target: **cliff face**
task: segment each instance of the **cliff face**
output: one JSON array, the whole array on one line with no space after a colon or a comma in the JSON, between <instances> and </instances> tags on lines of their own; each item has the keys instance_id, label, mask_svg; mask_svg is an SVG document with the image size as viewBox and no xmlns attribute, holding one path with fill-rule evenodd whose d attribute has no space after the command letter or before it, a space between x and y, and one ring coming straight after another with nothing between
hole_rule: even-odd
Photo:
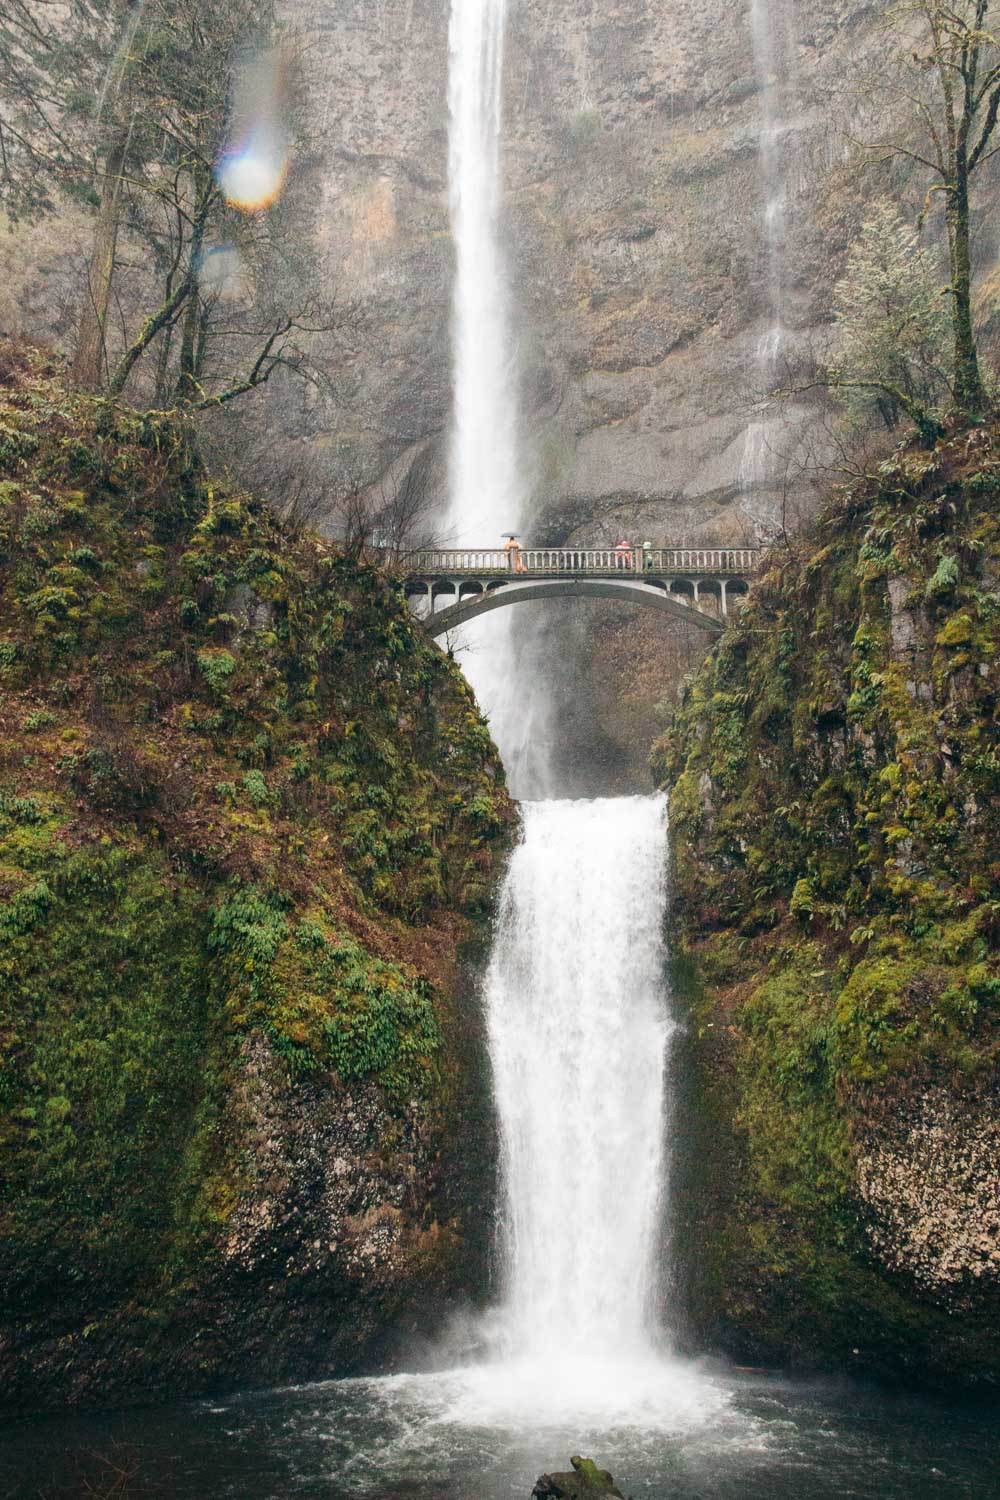
<instances>
[{"instance_id":1,"label":"cliff face","mask_svg":"<svg viewBox=\"0 0 1000 1500\"><path fill-rule=\"evenodd\" d=\"M777 554L747 608L687 691L655 759L657 775L670 785L681 996L689 1012L690 1108L697 1125L678 1175L688 1311L697 1336L753 1358L961 1381L994 1381L1000 1360L1000 1178L997 1161L1000 1036L998 698L1000 432L994 427L951 440L932 452L904 449L883 464L878 478L841 497L808 540L790 554Z\"/></svg>"},{"instance_id":2,"label":"cliff face","mask_svg":"<svg viewBox=\"0 0 1000 1500\"><path fill-rule=\"evenodd\" d=\"M762 386L759 343L777 319L797 350L826 322L831 285L867 193L846 165L834 126L870 40L877 8L868 1L680 0L666 8L641 1L550 0L545 6L510 0L505 80L506 245L517 323L532 531L554 537L586 524L594 538L622 523L672 538L740 535L774 488L774 477L746 470L746 435ZM253 425L280 436L286 459L393 485L411 472L441 492L451 400L449 337L452 260L447 197L448 0L285 0L282 19L300 37L308 147L294 164L289 188L322 259L322 284L337 293L342 325L315 348L335 372L335 396L277 379L255 405ZM4 245L9 290L0 304L0 326L69 336L87 223L67 215L59 230L24 228ZM791 405L773 416L768 442L779 458L791 451L811 412ZM775 161L771 182L761 179L761 131L768 119ZM780 198L781 235L767 233L766 195Z\"/></svg>"},{"instance_id":3,"label":"cliff face","mask_svg":"<svg viewBox=\"0 0 1000 1500\"><path fill-rule=\"evenodd\" d=\"M0 675L0 1140L4 1178L0 1214L0 1381L9 1400L26 1407L350 1370L434 1320L443 1298L482 1281L493 1155L475 1007L458 951L474 937L511 815L496 754L462 677L413 627L401 600L375 571L337 556L315 538L282 530L264 505L214 484L188 457L182 434L69 398L38 356L4 345L0 370Z\"/></svg>"},{"instance_id":4,"label":"cliff face","mask_svg":"<svg viewBox=\"0 0 1000 1500\"><path fill-rule=\"evenodd\" d=\"M512 0L508 20L505 235L517 321L535 530L564 536L581 523L627 524L674 536L738 536L750 519L738 503L750 409L759 393L758 342L777 317L799 347L824 323L839 254L857 219L857 193L830 138L831 112L866 44L874 7L864 3L763 5L768 58L755 49L749 8L738 0L653 7L641 0L601 6L590 0L556 0L542 7ZM318 222L331 276L357 306L381 356L372 361L369 341L355 341L348 397L339 418L315 411L375 467L397 459L396 474L418 460L440 481L450 402L448 338L451 259L447 207L447 5L444 0L350 0L291 14L313 40L307 63L322 145L310 170L323 187ZM779 143L776 187L784 203L780 244L768 242L759 156L764 87L771 89ZM789 448L808 412L788 407L769 436L775 448ZM782 262L781 308L775 308L771 259Z\"/></svg>"}]
</instances>

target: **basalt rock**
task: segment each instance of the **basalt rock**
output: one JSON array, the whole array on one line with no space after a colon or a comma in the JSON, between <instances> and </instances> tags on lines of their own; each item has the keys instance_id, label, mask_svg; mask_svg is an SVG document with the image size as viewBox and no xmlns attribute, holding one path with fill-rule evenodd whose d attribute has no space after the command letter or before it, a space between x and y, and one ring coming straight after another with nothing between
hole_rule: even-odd
<instances>
[{"instance_id":1,"label":"basalt rock","mask_svg":"<svg viewBox=\"0 0 1000 1500\"><path fill-rule=\"evenodd\" d=\"M609 1496L625 1500L608 1471L599 1469L593 1460L574 1455L571 1460L572 1471L541 1475L532 1491L532 1500L596 1500Z\"/></svg>"},{"instance_id":2,"label":"basalt rock","mask_svg":"<svg viewBox=\"0 0 1000 1500\"><path fill-rule=\"evenodd\" d=\"M1000 696L1000 524L1000 428L994 425L940 444L934 453L902 447L872 480L839 499L795 551L776 555L741 616L685 691L654 764L671 793L676 993L691 1014L680 1044L686 1130L676 1171L674 1241L692 1345L721 1347L742 1361L870 1371L916 1382L995 1384L1000 1376L1000 922L1000 742L997 713Z\"/></svg>"},{"instance_id":3,"label":"basalt rock","mask_svg":"<svg viewBox=\"0 0 1000 1500\"><path fill-rule=\"evenodd\" d=\"M253 496L207 478L173 428L113 412L97 436L95 405L66 393L46 356L0 346L4 383L0 412L0 1021L4 1055L0 1109L0 1400L21 1408L110 1403L353 1370L387 1358L396 1338L431 1331L444 1305L484 1282L493 1154L484 1051L459 949L475 944L511 812L497 755L463 678L417 629L387 579L301 530L289 531Z\"/></svg>"}]
</instances>

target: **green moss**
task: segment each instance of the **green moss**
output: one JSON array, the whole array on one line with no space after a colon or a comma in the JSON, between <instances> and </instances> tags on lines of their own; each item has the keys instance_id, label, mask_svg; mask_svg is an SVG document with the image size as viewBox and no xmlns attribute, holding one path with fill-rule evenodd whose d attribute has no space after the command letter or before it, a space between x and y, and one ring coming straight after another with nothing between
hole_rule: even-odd
<instances>
[{"instance_id":1,"label":"green moss","mask_svg":"<svg viewBox=\"0 0 1000 1500\"><path fill-rule=\"evenodd\" d=\"M680 700L653 758L654 773L671 791L676 945L694 961L699 981L693 1062L720 1139L712 1183L689 1183L691 1231L701 1257L688 1289L702 1326L748 1357L849 1363L851 1346L866 1343L871 1368L943 1370L978 1379L996 1358L995 1323L972 1294L960 1315L911 1287L901 1287L873 1257L854 1177L854 1154L889 1109L901 1117L928 1089L952 1087L957 1098L994 1087L1000 1054L996 894L1000 879L1000 799L996 798L998 673L995 580L1000 570L1000 529L992 502L999 431L991 430L973 459L958 439L929 456L903 453L819 520L815 533L763 575L746 607ZM910 607L905 643L892 638L899 581Z\"/></svg>"},{"instance_id":2,"label":"green moss","mask_svg":"<svg viewBox=\"0 0 1000 1500\"><path fill-rule=\"evenodd\" d=\"M126 1357L141 1366L211 1281L253 1146L233 1135L232 1107L251 1055L280 1060L286 1089L338 1096L356 1088L378 1098L379 1119L432 1137L453 1087L442 1031L456 949L487 902L513 817L495 748L461 673L416 627L392 578L338 554L319 537L287 530L261 502L211 481L176 428L64 393L50 377L28 373L26 386L45 400L0 392L1 481L27 497L16 533L0 489L3 715L0 721L0 1146L4 1164L2 1244L10 1318L34 1356L45 1341L46 1280L71 1265L88 1298L159 1330ZM268 605L266 629L249 630L228 606L238 586ZM68 1347L57 1378L73 1379L77 1355ZM198 1358L210 1372L226 1355L208 1348Z\"/></svg>"}]
</instances>

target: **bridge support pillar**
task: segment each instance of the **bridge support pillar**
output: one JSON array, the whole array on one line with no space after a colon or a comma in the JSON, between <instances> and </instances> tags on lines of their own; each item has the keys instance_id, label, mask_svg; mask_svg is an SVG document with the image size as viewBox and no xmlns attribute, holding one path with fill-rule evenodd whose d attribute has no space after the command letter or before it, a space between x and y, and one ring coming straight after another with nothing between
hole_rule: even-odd
<instances>
[{"instance_id":1,"label":"bridge support pillar","mask_svg":"<svg viewBox=\"0 0 1000 1500\"><path fill-rule=\"evenodd\" d=\"M727 582L725 579L720 579L720 608L721 614L724 618L728 617L728 605Z\"/></svg>"}]
</instances>

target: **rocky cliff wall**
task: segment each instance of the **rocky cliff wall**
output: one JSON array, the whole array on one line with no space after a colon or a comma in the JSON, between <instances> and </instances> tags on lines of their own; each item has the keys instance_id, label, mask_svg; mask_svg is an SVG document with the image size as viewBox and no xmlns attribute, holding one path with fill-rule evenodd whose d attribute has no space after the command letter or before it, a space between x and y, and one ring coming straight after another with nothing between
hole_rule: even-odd
<instances>
[{"instance_id":1,"label":"rocky cliff wall","mask_svg":"<svg viewBox=\"0 0 1000 1500\"><path fill-rule=\"evenodd\" d=\"M688 1013L685 1116L692 1122L676 1178L684 1298L694 1335L751 1361L875 1371L922 1381L995 1383L1000 1372L1000 1187L994 1145L999 1126L1000 964L998 957L998 626L1000 622L1000 434L994 426L926 450L904 449L883 464L880 477L841 496L799 548L776 556L746 610L687 691L656 757L657 774L670 785L679 999Z\"/></svg>"},{"instance_id":2,"label":"rocky cliff wall","mask_svg":"<svg viewBox=\"0 0 1000 1500\"><path fill-rule=\"evenodd\" d=\"M403 602L379 574L277 524L267 506L214 481L190 457L183 432L67 396L52 365L28 350L0 346L0 1149L0 1382L6 1402L32 1409L356 1370L437 1324L444 1306L484 1286L494 1168L491 1118L473 979L459 952L474 942L511 815L501 767L462 676L412 625Z\"/></svg>"},{"instance_id":3,"label":"rocky cliff wall","mask_svg":"<svg viewBox=\"0 0 1000 1500\"><path fill-rule=\"evenodd\" d=\"M814 487L799 466L826 453L823 405L811 398L762 407L761 392L784 371L767 365L768 338L781 323L781 363L794 364L827 336L831 290L871 195L888 181L850 158L847 136L874 131L875 96L857 97L857 77L879 45L877 23L885 5L867 0L679 0L667 7L640 0L509 0L504 241L514 290L526 469L532 496L525 528L535 540L608 542L622 532L665 540L743 540L760 524L813 505ZM411 484L440 502L447 482L452 261L447 198L448 0L284 0L283 21L299 37L307 140L288 179L291 217L317 248L322 286L336 293L342 324L314 346L334 377L324 391L281 377L212 425L221 456L268 486L279 505L304 494L319 524L336 527L330 497L346 486L373 485L383 495ZM613 661L631 657L641 678L690 653L699 636L673 632L667 643L610 606L540 616L533 664L575 715L596 728L601 752L589 758L581 738L567 757L566 780L588 787L637 776L649 737L605 690ZM85 221L67 219L61 231L22 229L5 245L9 292L0 301L0 325L67 338L82 262ZM983 182L979 201L981 270L996 262L988 215L995 186ZM889 187L918 209L928 184L896 167Z\"/></svg>"},{"instance_id":4,"label":"rocky cliff wall","mask_svg":"<svg viewBox=\"0 0 1000 1500\"><path fill-rule=\"evenodd\" d=\"M748 6L727 0L655 8L641 0L611 5L575 0L533 5L512 0L509 16L506 125L506 239L519 328L525 434L537 504L533 524L562 535L629 500L635 523L675 534L733 536L749 523L737 506L746 429L758 384L756 346L773 319L759 162L762 79L753 51ZM332 278L361 303L373 344L359 340L351 360L350 393L337 422L350 446L367 443L372 464L443 442L449 414L448 328L451 262L447 212L447 7L443 0L383 0L291 12L313 42L307 57L320 142L313 170L322 186L319 228ZM830 284L859 205L842 172L843 147L834 140L833 115L852 59L864 45L873 7L863 3L795 6L776 0L765 7L781 59L780 168L788 199L782 319L801 343L826 320ZM772 437L783 445L805 414L788 408Z\"/></svg>"}]
</instances>

